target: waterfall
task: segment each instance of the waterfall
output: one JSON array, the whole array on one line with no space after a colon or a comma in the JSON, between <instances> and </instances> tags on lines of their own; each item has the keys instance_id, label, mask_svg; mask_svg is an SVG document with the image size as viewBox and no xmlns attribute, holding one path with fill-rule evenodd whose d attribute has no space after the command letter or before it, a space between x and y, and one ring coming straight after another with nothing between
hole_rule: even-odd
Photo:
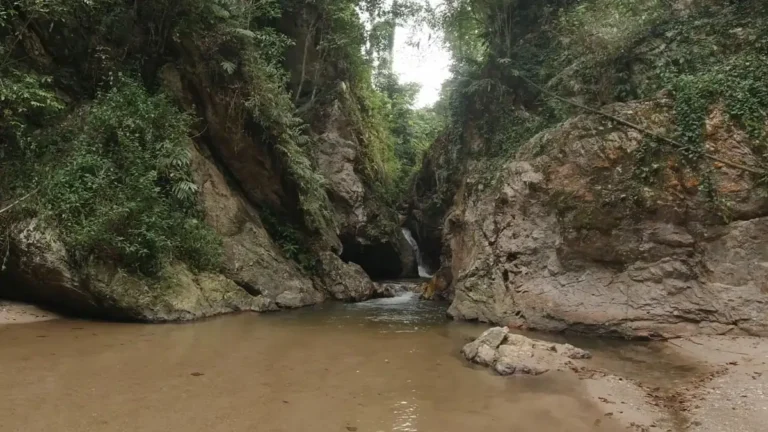
<instances>
[{"instance_id":1,"label":"waterfall","mask_svg":"<svg viewBox=\"0 0 768 432\"><path fill-rule=\"evenodd\" d=\"M407 240L411 247L415 255L417 261L418 269L418 275L423 278L428 278L432 277L427 268L424 264L423 260L418 244L412 235L411 231L407 228L403 227L402 230L403 234Z\"/></svg>"}]
</instances>

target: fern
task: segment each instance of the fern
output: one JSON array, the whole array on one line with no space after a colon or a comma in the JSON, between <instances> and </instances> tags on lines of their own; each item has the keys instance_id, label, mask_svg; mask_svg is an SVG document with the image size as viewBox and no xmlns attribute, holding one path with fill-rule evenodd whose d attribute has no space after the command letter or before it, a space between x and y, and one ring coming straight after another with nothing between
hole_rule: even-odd
<instances>
[{"instance_id":1,"label":"fern","mask_svg":"<svg viewBox=\"0 0 768 432\"><path fill-rule=\"evenodd\" d=\"M227 19L231 17L231 14L225 9L217 4L213 3L210 7L216 17L223 19Z\"/></svg>"},{"instance_id":2,"label":"fern","mask_svg":"<svg viewBox=\"0 0 768 432\"><path fill-rule=\"evenodd\" d=\"M48 155L42 159L37 153L30 153L21 162L26 181L39 188L40 199L35 202L36 210L44 217L52 220L59 229L76 262L85 262L93 256L115 262L126 268L146 274L156 274L165 260L173 256L200 268L216 267L220 253L220 242L210 228L198 222L199 212L197 208L198 186L192 181L188 132L192 119L179 111L163 96L151 96L135 81L119 78L115 88L101 95L89 106L77 111L66 121L27 139L34 151Z\"/></svg>"},{"instance_id":3,"label":"fern","mask_svg":"<svg viewBox=\"0 0 768 432\"><path fill-rule=\"evenodd\" d=\"M254 39L257 37L256 33L250 30L242 28L233 28L231 31L238 35L242 36L247 38Z\"/></svg>"},{"instance_id":4,"label":"fern","mask_svg":"<svg viewBox=\"0 0 768 432\"><path fill-rule=\"evenodd\" d=\"M220 64L222 68L226 73L230 75L234 73L236 66L235 64L229 61L223 60Z\"/></svg>"}]
</instances>

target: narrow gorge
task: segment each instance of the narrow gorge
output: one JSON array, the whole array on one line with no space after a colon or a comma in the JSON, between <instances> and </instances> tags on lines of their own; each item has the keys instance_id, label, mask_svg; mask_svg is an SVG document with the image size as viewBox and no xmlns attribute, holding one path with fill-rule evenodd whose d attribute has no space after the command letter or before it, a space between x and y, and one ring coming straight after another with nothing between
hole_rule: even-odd
<instances>
[{"instance_id":1,"label":"narrow gorge","mask_svg":"<svg viewBox=\"0 0 768 432\"><path fill-rule=\"evenodd\" d=\"M768 4L760 0L397 0L389 2L346 0L0 0L0 419L0 432L157 430L188 431L585 431L760 432L768 421L768 188Z\"/></svg>"}]
</instances>

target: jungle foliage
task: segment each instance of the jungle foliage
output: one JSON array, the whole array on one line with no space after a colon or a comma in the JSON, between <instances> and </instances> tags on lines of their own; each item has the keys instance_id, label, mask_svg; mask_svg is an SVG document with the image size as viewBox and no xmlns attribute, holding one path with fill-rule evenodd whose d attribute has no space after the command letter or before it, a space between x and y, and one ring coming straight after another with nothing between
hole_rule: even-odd
<instances>
[{"instance_id":1,"label":"jungle foliage","mask_svg":"<svg viewBox=\"0 0 768 432\"><path fill-rule=\"evenodd\" d=\"M442 32L454 59L453 77L445 86L443 100L439 103L448 119L441 145L429 150L438 167L432 175L421 179L420 194L432 203L427 209L442 215L449 204L467 160L479 160L494 165L514 157L521 144L540 132L580 112L573 105L548 96L530 83L568 100L596 108L612 103L649 98L665 90L674 99L676 120L671 138L683 143L683 148L665 150L680 152L690 164L703 156L704 119L713 104L722 102L731 119L743 125L755 139L757 154L766 155L764 133L768 110L766 68L768 61L768 4L755 0L724 2L701 0L683 2L663 0L449 0L432 18L433 27ZM652 165L665 144L653 143L653 157L641 158ZM481 140L482 147L471 143ZM648 172L649 166L637 166Z\"/></svg>"},{"instance_id":2,"label":"jungle foliage","mask_svg":"<svg viewBox=\"0 0 768 432\"><path fill-rule=\"evenodd\" d=\"M426 111L412 109L415 87L397 82L383 58L391 46L387 24L412 13L417 3L387 4L375 1L339 0L160 0L148 2L121 0L0 0L0 204L31 193L31 197L0 216L5 229L23 218L41 217L57 228L76 262L84 263L93 257L113 261L125 268L146 275L156 275L166 260L181 259L198 269L217 269L220 257L220 239L203 223L197 188L191 179L189 146L203 128L192 114L181 111L164 93L157 71L168 62L183 63L193 51L210 82L230 103L228 115L235 128L251 127L273 148L289 182L297 190L300 226L279 226L277 240L289 256L301 262L299 251L307 236L335 227L323 181L309 157L315 144L311 112L322 112L329 100L342 99L364 153L361 165L373 194L390 203L397 202L424 149L433 138L438 118ZM289 64L284 55L293 48L304 48L304 65ZM300 41L291 24L298 22L308 36ZM316 56L308 60L306 46L311 43ZM341 87L348 89L346 98L338 93ZM300 68L300 80L293 78Z\"/></svg>"}]
</instances>

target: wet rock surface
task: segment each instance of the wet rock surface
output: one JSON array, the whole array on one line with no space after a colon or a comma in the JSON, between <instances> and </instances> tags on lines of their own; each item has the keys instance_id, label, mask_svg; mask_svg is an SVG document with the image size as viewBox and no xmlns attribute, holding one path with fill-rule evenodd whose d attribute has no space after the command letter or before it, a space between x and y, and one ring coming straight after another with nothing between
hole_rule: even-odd
<instances>
[{"instance_id":1,"label":"wet rock surface","mask_svg":"<svg viewBox=\"0 0 768 432\"><path fill-rule=\"evenodd\" d=\"M402 279L404 280L380 281L375 282L375 297L385 298L398 296L407 293L416 293L420 295L423 283L421 279Z\"/></svg>"},{"instance_id":2,"label":"wet rock surface","mask_svg":"<svg viewBox=\"0 0 768 432\"><path fill-rule=\"evenodd\" d=\"M469 343L463 347L461 352L466 359L474 363L490 367L501 375L540 375L552 370L562 371L580 367L571 360L578 360L591 358L591 353L568 344L551 343L535 340L518 334L510 333L508 328L496 327L486 331L474 341Z\"/></svg>"}]
</instances>

